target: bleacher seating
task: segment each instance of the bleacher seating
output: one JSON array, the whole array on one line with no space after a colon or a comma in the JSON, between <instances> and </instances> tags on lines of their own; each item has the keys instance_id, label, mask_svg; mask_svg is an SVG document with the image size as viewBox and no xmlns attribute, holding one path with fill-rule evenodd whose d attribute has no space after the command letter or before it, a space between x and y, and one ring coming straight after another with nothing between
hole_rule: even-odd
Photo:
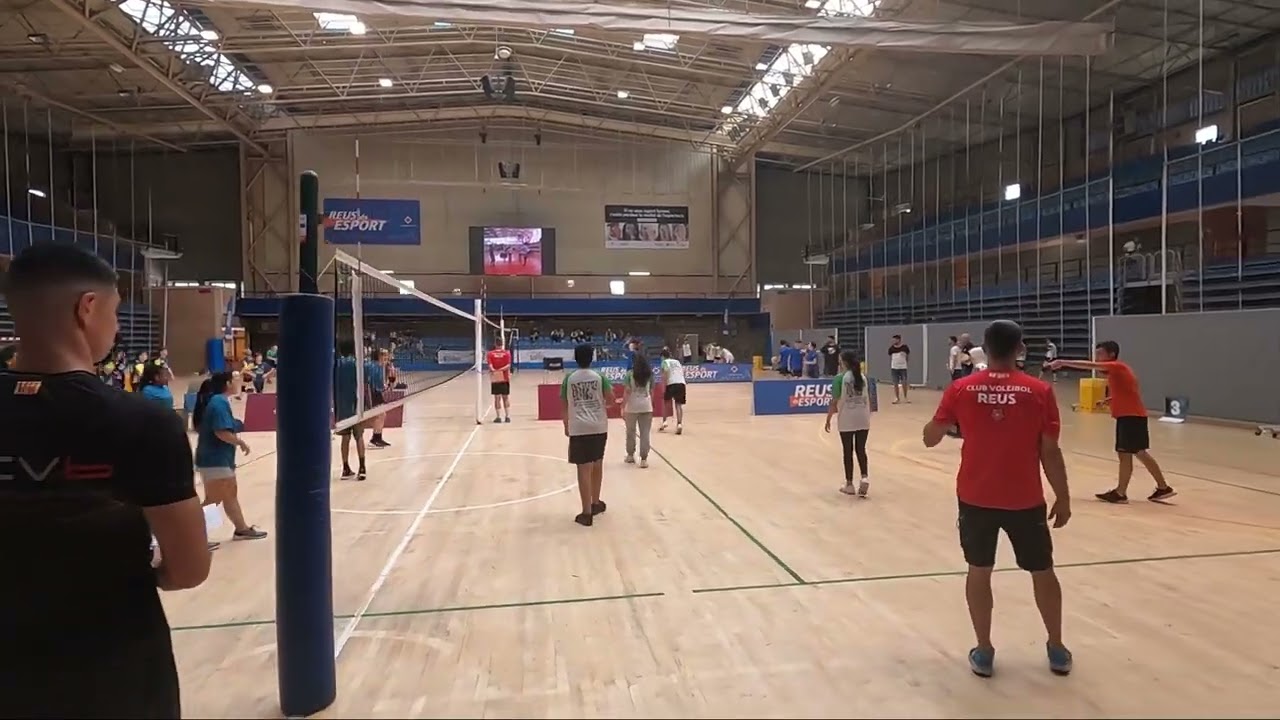
<instances>
[{"instance_id":1,"label":"bleacher seating","mask_svg":"<svg viewBox=\"0 0 1280 720\"><path fill-rule=\"evenodd\" d=\"M122 347L131 354L143 351L154 352L159 349L162 335L159 321L145 306L122 304L119 309L119 331ZM13 322L6 305L0 301L0 338L13 337L15 333Z\"/></svg>"},{"instance_id":2,"label":"bleacher seating","mask_svg":"<svg viewBox=\"0 0 1280 720\"><path fill-rule=\"evenodd\" d=\"M874 302L865 299L845 307L829 309L820 314L820 325L840 329L843 344L862 353L863 329L870 325L956 322L973 319L1012 319L1022 324L1031 344L1033 355L1041 350L1037 344L1047 337L1056 339L1063 356L1087 357L1090 353L1090 315L1106 315L1110 312L1107 271L1100 271L1085 279L1080 279L1061 285L1041 285L1038 302L1034 293L1028 294L1026 286L1006 285L948 292L944 296L918 299L913 306L905 304L902 297L877 298ZM1249 259L1239 266L1233 262L1207 266L1203 273L1188 270L1180 273L1180 312L1190 312L1275 307L1280 304L1280 258ZM1117 277L1116 314L1122 314L1126 305L1122 296L1123 278ZM1200 289L1203 275L1203 305Z\"/></svg>"}]
</instances>

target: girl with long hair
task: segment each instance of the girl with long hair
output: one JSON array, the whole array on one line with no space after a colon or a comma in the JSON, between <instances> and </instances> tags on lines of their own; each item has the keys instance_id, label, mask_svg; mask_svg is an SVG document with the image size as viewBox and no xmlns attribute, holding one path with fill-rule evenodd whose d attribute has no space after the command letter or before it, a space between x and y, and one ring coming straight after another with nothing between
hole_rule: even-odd
<instances>
[{"instance_id":1,"label":"girl with long hair","mask_svg":"<svg viewBox=\"0 0 1280 720\"><path fill-rule=\"evenodd\" d=\"M625 373L623 388L622 411L626 432L626 452L625 463L636 463L637 436L639 447L639 467L647 468L654 409L652 399L653 370L646 357L636 352L631 359L631 369Z\"/></svg>"},{"instance_id":2,"label":"girl with long hair","mask_svg":"<svg viewBox=\"0 0 1280 720\"><path fill-rule=\"evenodd\" d=\"M837 424L842 446L845 483L840 492L866 499L869 489L866 443L870 427L870 406L866 380L863 376L857 355L851 350L844 350L840 355L842 373L833 378L832 397L826 417L824 430L830 433L833 416L838 416ZM855 453L860 473L860 483L855 487L853 483L853 464Z\"/></svg>"},{"instance_id":3,"label":"girl with long hair","mask_svg":"<svg viewBox=\"0 0 1280 720\"><path fill-rule=\"evenodd\" d=\"M142 395L148 399L152 400L170 409L175 409L174 398L168 385L171 379L171 372L165 364L149 363L144 368L140 379Z\"/></svg>"},{"instance_id":4,"label":"girl with long hair","mask_svg":"<svg viewBox=\"0 0 1280 720\"><path fill-rule=\"evenodd\" d=\"M247 454L251 451L248 445L238 434L243 431L243 424L233 416L229 398L236 393L236 375L231 372L219 372L212 375L201 385L192 414L194 426L198 435L195 457L196 468L202 479L205 490L204 506L221 505L235 529L233 539L244 540L265 538L267 533L247 523L238 499L238 487L236 477L236 450Z\"/></svg>"}]
</instances>

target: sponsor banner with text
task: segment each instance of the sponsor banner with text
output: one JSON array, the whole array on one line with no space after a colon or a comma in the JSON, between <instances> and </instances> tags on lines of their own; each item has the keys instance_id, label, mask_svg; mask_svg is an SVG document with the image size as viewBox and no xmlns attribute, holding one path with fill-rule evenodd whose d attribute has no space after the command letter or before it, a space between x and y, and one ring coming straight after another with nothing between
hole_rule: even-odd
<instances>
[{"instance_id":1,"label":"sponsor banner with text","mask_svg":"<svg viewBox=\"0 0 1280 720\"><path fill-rule=\"evenodd\" d=\"M832 399L832 381L828 379L801 379L799 380L761 380L753 383L753 410L755 415L810 414L826 413ZM877 390L875 381L868 379L867 391L870 407L873 412L878 410Z\"/></svg>"},{"instance_id":2,"label":"sponsor banner with text","mask_svg":"<svg viewBox=\"0 0 1280 720\"><path fill-rule=\"evenodd\" d=\"M380 199L325 198L323 202L322 224L325 242L334 245L421 245L421 213L419 200Z\"/></svg>"}]
</instances>

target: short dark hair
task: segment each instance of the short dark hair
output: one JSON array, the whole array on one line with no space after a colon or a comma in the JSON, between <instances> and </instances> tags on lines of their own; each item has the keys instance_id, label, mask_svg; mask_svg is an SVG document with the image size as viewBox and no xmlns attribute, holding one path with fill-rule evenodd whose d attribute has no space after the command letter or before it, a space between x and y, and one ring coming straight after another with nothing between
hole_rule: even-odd
<instances>
[{"instance_id":1,"label":"short dark hair","mask_svg":"<svg viewBox=\"0 0 1280 720\"><path fill-rule=\"evenodd\" d=\"M0 292L10 297L57 284L79 283L115 287L118 277L114 270L101 258L74 245L52 242L42 242L30 246L13 259L0 287Z\"/></svg>"},{"instance_id":2,"label":"short dark hair","mask_svg":"<svg viewBox=\"0 0 1280 720\"><path fill-rule=\"evenodd\" d=\"M574 358L577 365L581 368L589 368L594 358L594 347L588 344L579 344L574 349Z\"/></svg>"},{"instance_id":3,"label":"short dark hair","mask_svg":"<svg viewBox=\"0 0 1280 720\"><path fill-rule=\"evenodd\" d=\"M952 336L949 336L949 340L954 343L958 341L958 337L954 335L950 335Z\"/></svg>"},{"instance_id":4,"label":"short dark hair","mask_svg":"<svg viewBox=\"0 0 1280 720\"><path fill-rule=\"evenodd\" d=\"M1117 341L1108 340L1097 343L1095 349L1105 350L1111 357L1116 358L1120 357L1120 346Z\"/></svg>"},{"instance_id":5,"label":"short dark hair","mask_svg":"<svg viewBox=\"0 0 1280 720\"><path fill-rule=\"evenodd\" d=\"M896 334L890 337L893 339L901 339L902 336L898 334Z\"/></svg>"},{"instance_id":6,"label":"short dark hair","mask_svg":"<svg viewBox=\"0 0 1280 720\"><path fill-rule=\"evenodd\" d=\"M1015 359L1019 346L1022 342L1023 333L1021 328L1018 324L1008 320L998 320L991 323L984 332L984 349L991 359L1008 360Z\"/></svg>"}]
</instances>

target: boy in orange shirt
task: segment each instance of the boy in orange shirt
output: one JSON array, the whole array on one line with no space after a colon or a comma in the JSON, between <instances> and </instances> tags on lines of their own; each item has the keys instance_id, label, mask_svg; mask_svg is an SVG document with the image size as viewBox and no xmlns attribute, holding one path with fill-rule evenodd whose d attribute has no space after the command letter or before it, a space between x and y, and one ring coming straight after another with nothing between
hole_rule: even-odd
<instances>
[{"instance_id":1,"label":"boy in orange shirt","mask_svg":"<svg viewBox=\"0 0 1280 720\"><path fill-rule=\"evenodd\" d=\"M1164 501L1176 495L1176 491L1168 485L1158 464L1149 451L1150 444L1147 411L1141 398L1138 381L1134 372L1127 364L1119 361L1120 345L1114 341L1103 341L1095 346L1095 361L1057 360L1048 364L1049 369L1069 368L1100 371L1106 375L1108 383L1108 400L1115 423L1115 449L1119 457L1119 480L1116 488L1096 495L1097 499L1110 503L1128 503L1127 491L1133 471L1133 460L1135 455L1152 476L1158 486L1147 499L1151 501Z\"/></svg>"}]
</instances>

